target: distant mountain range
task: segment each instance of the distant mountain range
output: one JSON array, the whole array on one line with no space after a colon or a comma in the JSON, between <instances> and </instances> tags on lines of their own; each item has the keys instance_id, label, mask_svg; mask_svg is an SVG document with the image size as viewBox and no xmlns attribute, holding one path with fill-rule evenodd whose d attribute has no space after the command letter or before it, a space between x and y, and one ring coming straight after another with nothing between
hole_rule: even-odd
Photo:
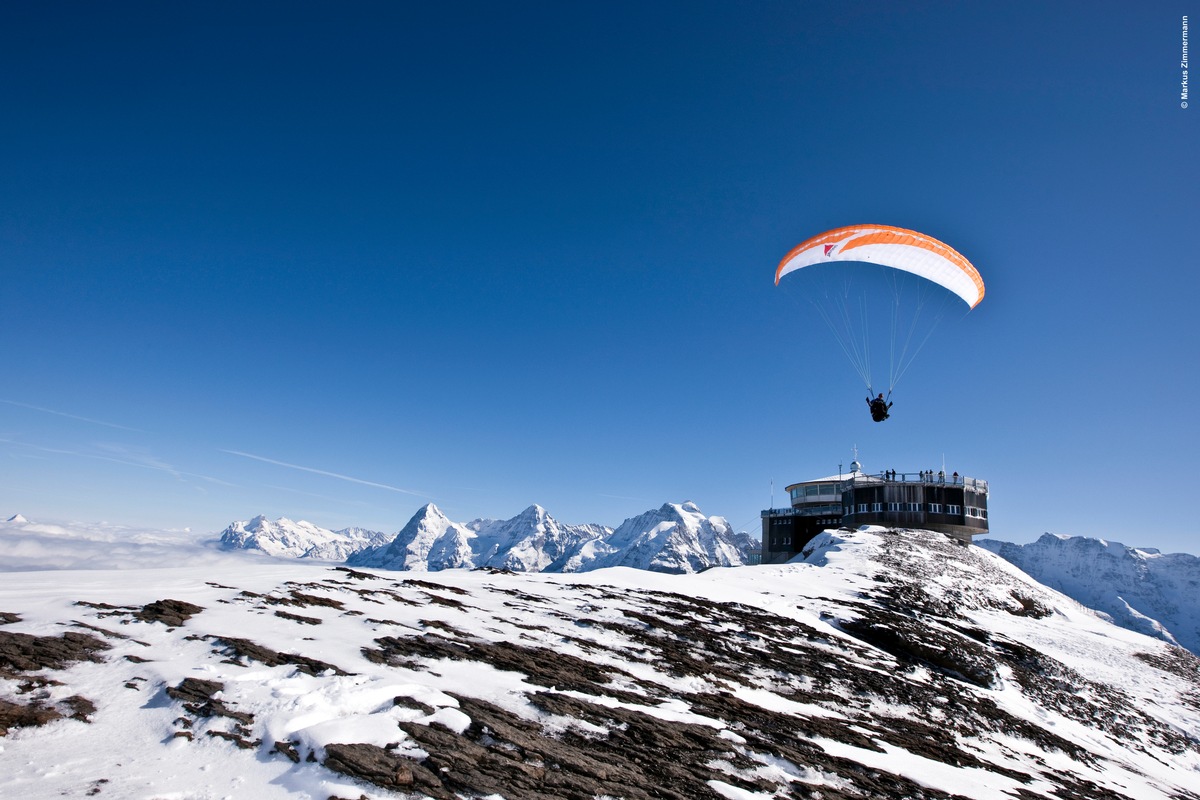
<instances>
[{"instance_id":1,"label":"distant mountain range","mask_svg":"<svg viewBox=\"0 0 1200 800\"><path fill-rule=\"evenodd\" d=\"M486 567L521 572L583 572L617 565L666 573L694 573L716 566L737 566L749 563L749 552L757 543L756 537L734 532L723 517L706 517L694 503L668 504L627 520L615 529L596 524L568 525L555 520L544 508L535 504L508 520L478 519L467 523L451 521L434 503L421 507L397 535L355 528L331 531L303 521L256 519L232 523L219 537L222 549L258 551L273 556L346 563L351 566L427 572L449 569ZM1152 548L1134 548L1100 539L1046 534L1034 543L1021 545L982 538L975 542L1044 584L1101 613L1123 627L1153 636L1200 654L1200 557L1184 554L1164 554Z\"/></svg>"},{"instance_id":2,"label":"distant mountain range","mask_svg":"<svg viewBox=\"0 0 1200 800\"><path fill-rule=\"evenodd\" d=\"M307 523L282 519L272 522L261 515L247 522L233 522L220 536L220 546L227 550L256 550L272 556L345 562L352 566L418 571L486 567L522 572L579 572L617 565L668 573L692 573L716 566L743 566L757 538L734 532L724 518L705 516L693 502L678 504L670 503L627 520L615 529L593 524L569 525L558 522L537 504L508 520L479 519L464 523L451 521L434 503L423 506L395 536L353 527L335 532Z\"/></svg>"},{"instance_id":3,"label":"distant mountain range","mask_svg":"<svg viewBox=\"0 0 1200 800\"><path fill-rule=\"evenodd\" d=\"M1120 543L1094 538L1065 536L1045 533L1035 542L1023 545L980 539L977 544L999 555L1039 582L1070 597L1083 605L1106 614L1118 625L1177 644L1200 655L1200 558L1187 554L1164 554L1153 548L1133 548Z\"/></svg>"},{"instance_id":4,"label":"distant mountain range","mask_svg":"<svg viewBox=\"0 0 1200 800\"><path fill-rule=\"evenodd\" d=\"M274 522L261 515L247 521L237 521L228 526L221 534L220 544L223 549L259 551L271 556L301 558L323 561L343 561L362 549L383 544L391 539L387 534L358 528L348 528L336 531L324 529L305 521L293 521L283 517Z\"/></svg>"}]
</instances>

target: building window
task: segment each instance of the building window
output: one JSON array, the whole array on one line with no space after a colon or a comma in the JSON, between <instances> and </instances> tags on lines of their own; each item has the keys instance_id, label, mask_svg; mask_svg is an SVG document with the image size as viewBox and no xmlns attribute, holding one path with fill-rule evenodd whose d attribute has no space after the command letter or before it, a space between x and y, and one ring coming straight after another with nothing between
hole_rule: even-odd
<instances>
[{"instance_id":1,"label":"building window","mask_svg":"<svg viewBox=\"0 0 1200 800\"><path fill-rule=\"evenodd\" d=\"M942 504L934 503L929 503L929 512L932 513L938 514L942 513Z\"/></svg>"},{"instance_id":2,"label":"building window","mask_svg":"<svg viewBox=\"0 0 1200 800\"><path fill-rule=\"evenodd\" d=\"M899 512L901 509L901 503L897 502L888 502L888 512Z\"/></svg>"},{"instance_id":3,"label":"building window","mask_svg":"<svg viewBox=\"0 0 1200 800\"><path fill-rule=\"evenodd\" d=\"M906 503L906 510L909 512L919 512L921 509L921 503Z\"/></svg>"},{"instance_id":4,"label":"building window","mask_svg":"<svg viewBox=\"0 0 1200 800\"><path fill-rule=\"evenodd\" d=\"M872 512L877 513L882 512L882 508L883 504L878 502L872 504Z\"/></svg>"},{"instance_id":5,"label":"building window","mask_svg":"<svg viewBox=\"0 0 1200 800\"><path fill-rule=\"evenodd\" d=\"M947 506L947 513L954 515L960 515L962 512L962 507L958 505L951 504Z\"/></svg>"},{"instance_id":6,"label":"building window","mask_svg":"<svg viewBox=\"0 0 1200 800\"><path fill-rule=\"evenodd\" d=\"M860 503L857 507L858 509L858 513L867 513L868 504L864 503Z\"/></svg>"}]
</instances>

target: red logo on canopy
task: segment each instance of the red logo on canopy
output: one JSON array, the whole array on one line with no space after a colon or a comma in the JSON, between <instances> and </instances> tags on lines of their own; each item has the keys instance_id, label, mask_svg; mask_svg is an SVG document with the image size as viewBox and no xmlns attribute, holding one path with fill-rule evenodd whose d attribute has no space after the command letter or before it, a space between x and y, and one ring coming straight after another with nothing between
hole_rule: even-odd
<instances>
[{"instance_id":1,"label":"red logo on canopy","mask_svg":"<svg viewBox=\"0 0 1200 800\"><path fill-rule=\"evenodd\" d=\"M838 246L835 244L825 244L824 247L824 255L829 256L834 249Z\"/></svg>"}]
</instances>

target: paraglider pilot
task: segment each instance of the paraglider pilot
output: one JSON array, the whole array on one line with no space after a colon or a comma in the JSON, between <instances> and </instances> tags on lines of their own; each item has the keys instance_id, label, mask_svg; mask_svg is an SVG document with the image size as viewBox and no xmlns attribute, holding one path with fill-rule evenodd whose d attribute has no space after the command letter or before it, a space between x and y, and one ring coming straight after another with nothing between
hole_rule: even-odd
<instances>
[{"instance_id":1,"label":"paraglider pilot","mask_svg":"<svg viewBox=\"0 0 1200 800\"><path fill-rule=\"evenodd\" d=\"M872 418L876 422L881 422L885 420L889 417L889 413L892 403L885 400L884 395L880 392L877 397L873 400L868 397L866 400L869 406Z\"/></svg>"}]
</instances>

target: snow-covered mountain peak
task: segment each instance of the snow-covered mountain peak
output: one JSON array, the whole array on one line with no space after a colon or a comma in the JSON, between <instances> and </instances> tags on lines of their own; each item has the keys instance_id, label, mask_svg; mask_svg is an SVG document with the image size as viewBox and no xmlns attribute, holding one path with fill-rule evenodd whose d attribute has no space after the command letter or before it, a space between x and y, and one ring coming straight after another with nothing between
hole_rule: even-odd
<instances>
[{"instance_id":1,"label":"snow-covered mountain peak","mask_svg":"<svg viewBox=\"0 0 1200 800\"><path fill-rule=\"evenodd\" d=\"M492 567L523 572L577 572L618 565L673 572L694 572L713 566L730 566L744 563L745 538L736 536L722 517L706 518L694 503L668 504L627 521L617 531L598 525L568 525L558 521L536 503L509 520L478 519L467 523L455 523L442 516L431 503L419 511L390 544L358 553L350 559L352 565L392 569L437 570L460 567Z\"/></svg>"},{"instance_id":2,"label":"snow-covered mountain peak","mask_svg":"<svg viewBox=\"0 0 1200 800\"><path fill-rule=\"evenodd\" d=\"M428 503L419 509L410 520L408 524L415 524L440 525L450 522L448 518L436 504L432 503Z\"/></svg>"},{"instance_id":3,"label":"snow-covered mountain peak","mask_svg":"<svg viewBox=\"0 0 1200 800\"><path fill-rule=\"evenodd\" d=\"M250 520L231 523L220 536L220 545L223 549L256 551L276 557L305 558L326 561L343 561L356 551L386 541L386 534L357 528L350 528L340 531L331 531L305 521L292 521L284 516L272 522L264 515L258 515Z\"/></svg>"},{"instance_id":4,"label":"snow-covered mountain peak","mask_svg":"<svg viewBox=\"0 0 1200 800\"><path fill-rule=\"evenodd\" d=\"M1107 615L1121 626L1176 643L1196 653L1200 653L1200 594L1195 590L1200 584L1200 558L1186 554L1164 554L1154 548L1135 548L1104 539L1046 533L1033 543L1020 545L994 540L979 541L980 546L1001 556L1041 583Z\"/></svg>"},{"instance_id":5,"label":"snow-covered mountain peak","mask_svg":"<svg viewBox=\"0 0 1200 800\"><path fill-rule=\"evenodd\" d=\"M7 523L18 524L25 524L30 521L22 515L18 513L7 519Z\"/></svg>"},{"instance_id":6,"label":"snow-covered mountain peak","mask_svg":"<svg viewBox=\"0 0 1200 800\"><path fill-rule=\"evenodd\" d=\"M663 504L656 512L665 520L671 520L680 521L690 516L693 516L700 511L694 504L689 502L681 503L673 503L669 502Z\"/></svg>"}]
</instances>

